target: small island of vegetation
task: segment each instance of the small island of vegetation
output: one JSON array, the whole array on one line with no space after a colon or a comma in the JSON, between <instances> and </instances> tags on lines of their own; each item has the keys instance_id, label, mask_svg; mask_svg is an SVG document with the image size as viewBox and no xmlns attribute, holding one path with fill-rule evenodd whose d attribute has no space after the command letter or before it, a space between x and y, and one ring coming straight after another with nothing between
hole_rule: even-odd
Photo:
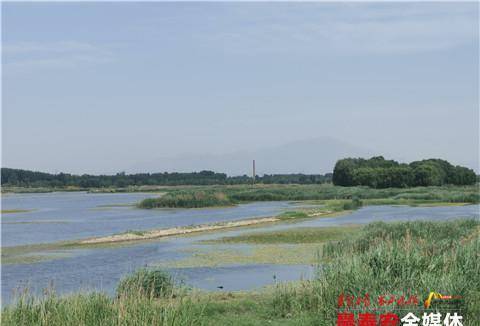
<instances>
[{"instance_id":1,"label":"small island of vegetation","mask_svg":"<svg viewBox=\"0 0 480 326\"><path fill-rule=\"evenodd\" d=\"M149 198L145 199L138 204L138 208L163 208L167 207L172 208L191 208L231 206L234 203L227 196L225 193L217 191L202 190L192 191L182 190L165 194L161 197L157 198Z\"/></svg>"}]
</instances>

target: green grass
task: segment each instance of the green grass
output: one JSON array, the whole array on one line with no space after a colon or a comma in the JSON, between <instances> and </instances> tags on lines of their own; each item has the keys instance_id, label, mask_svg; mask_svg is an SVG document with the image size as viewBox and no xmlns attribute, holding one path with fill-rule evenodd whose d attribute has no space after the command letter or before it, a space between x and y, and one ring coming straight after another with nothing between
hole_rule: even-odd
<instances>
[{"instance_id":1,"label":"green grass","mask_svg":"<svg viewBox=\"0 0 480 326\"><path fill-rule=\"evenodd\" d=\"M347 235L357 232L360 226L351 226L320 228L294 228L280 231L258 232L253 232L236 236L222 238L214 240L204 240L199 243L207 246L198 246L194 249L188 250L189 256L183 259L159 262L158 266L166 268L214 267L232 265L259 264L280 264L285 265L316 264L323 245L329 240L340 239ZM223 246L237 243L251 244L248 248L233 248L229 246Z\"/></svg>"},{"instance_id":2,"label":"green grass","mask_svg":"<svg viewBox=\"0 0 480 326\"><path fill-rule=\"evenodd\" d=\"M60 326L67 325L140 325L205 325L202 311L204 307L200 304L195 304L187 298L180 304L172 304L141 295L133 296L123 296L114 300L102 293L72 295L66 298L59 298L51 295L39 303L35 303L32 299L27 298L19 302L14 310L4 310L2 317L2 325L40 325L51 326L56 325Z\"/></svg>"},{"instance_id":3,"label":"green grass","mask_svg":"<svg viewBox=\"0 0 480 326\"><path fill-rule=\"evenodd\" d=\"M269 264L294 265L305 264L315 264L321 245L317 243L304 243L302 244L257 244L250 250L246 250L227 248L217 248L217 250L208 250L208 248L197 248L189 251L192 255L187 258L178 260L163 260L155 266L165 268L182 268L205 267L218 267L232 265Z\"/></svg>"},{"instance_id":4,"label":"green grass","mask_svg":"<svg viewBox=\"0 0 480 326\"><path fill-rule=\"evenodd\" d=\"M188 257L180 260L163 261L157 265L163 268L217 267L219 266L253 264L280 264L285 265L316 264L323 245L329 240L340 239L348 234L352 234L358 231L360 226L351 226L320 228L296 228L278 231L260 232L253 232L236 236L222 238L214 240L206 240L199 242L207 246L201 246L188 250ZM248 248L233 248L229 246L223 246L237 243L251 244Z\"/></svg>"},{"instance_id":5,"label":"green grass","mask_svg":"<svg viewBox=\"0 0 480 326\"><path fill-rule=\"evenodd\" d=\"M147 296L153 298L159 298L171 296L174 284L173 279L169 274L161 270L144 269L136 270L136 272L123 278L120 282L117 288L117 297L134 295L137 296Z\"/></svg>"},{"instance_id":6,"label":"green grass","mask_svg":"<svg viewBox=\"0 0 480 326\"><path fill-rule=\"evenodd\" d=\"M479 259L480 245L480 222L476 220L459 220L446 222L428 222L376 223L365 226L354 235L350 234L341 239L327 243L320 258L321 266L317 276L314 280L280 284L260 292L226 293L217 294L189 292L173 288L159 296L149 295L151 287L147 286L147 290L132 290L126 294L111 298L102 293L80 294L63 297L48 295L37 302L27 296L14 305L2 308L2 325L186 325L335 325L337 301L340 293L362 296L368 293L372 299L371 309L378 308L375 298L384 294L415 295L420 299L420 307L408 309L420 316L422 312L421 303L431 290L450 295L461 295L464 299L464 326L476 326L480 312L480 263ZM388 309L397 313L402 317L405 313L394 306ZM144 279L149 280L153 274L148 274Z\"/></svg>"},{"instance_id":7,"label":"green grass","mask_svg":"<svg viewBox=\"0 0 480 326\"><path fill-rule=\"evenodd\" d=\"M179 207L187 208L225 206L248 202L263 201L297 201L314 200L318 201L333 200L345 200L355 202L351 208L346 207L342 209L357 209L361 203L382 204L382 200L386 204L424 204L440 202L447 203L480 203L480 194L478 185L470 186L452 186L430 187L399 188L376 189L365 187L341 187L328 184L320 185L277 185L235 186L215 186L172 188L164 189L166 194L159 198L147 199L137 204L141 208Z\"/></svg>"},{"instance_id":8,"label":"green grass","mask_svg":"<svg viewBox=\"0 0 480 326\"><path fill-rule=\"evenodd\" d=\"M127 230L127 231L115 234L114 235L132 234L134 235L141 236L145 235L147 232L148 231L140 230Z\"/></svg>"},{"instance_id":9,"label":"green grass","mask_svg":"<svg viewBox=\"0 0 480 326\"><path fill-rule=\"evenodd\" d=\"M326 200L315 203L322 206L316 207L308 207L304 208L300 207L298 210L292 211L286 211L277 216L281 220L287 221L290 220L307 218L312 217L322 217L320 216L329 217L334 216L341 212L346 213L349 211L355 210L363 206L363 202L358 199L353 199L351 200Z\"/></svg>"},{"instance_id":10,"label":"green grass","mask_svg":"<svg viewBox=\"0 0 480 326\"><path fill-rule=\"evenodd\" d=\"M59 192L57 191L65 192L69 192L84 191L88 190L88 188L76 187L73 186L69 187L28 187L2 186L1 189L1 193L3 194L14 193L40 193Z\"/></svg>"},{"instance_id":11,"label":"green grass","mask_svg":"<svg viewBox=\"0 0 480 326\"><path fill-rule=\"evenodd\" d=\"M246 201L307 200L351 199L379 199L383 198L400 199L441 201L448 202L465 202L478 203L480 200L480 194L478 185L472 186L453 186L431 187L399 188L376 189L365 187L344 187L334 186L330 184L324 184L320 185L277 185L253 187L235 188L226 188L225 192L232 200L241 202Z\"/></svg>"},{"instance_id":12,"label":"green grass","mask_svg":"<svg viewBox=\"0 0 480 326\"><path fill-rule=\"evenodd\" d=\"M29 264L38 263L43 261L52 260L58 258L62 258L66 257L66 255L62 257L63 256L47 255L22 255L20 256L16 256L4 258L2 258L2 265L15 264Z\"/></svg>"},{"instance_id":13,"label":"green grass","mask_svg":"<svg viewBox=\"0 0 480 326\"><path fill-rule=\"evenodd\" d=\"M1 259L2 265L11 264L31 263L34 262L50 260L58 258L62 255L70 255L72 249L83 249L106 248L116 248L128 246L128 243L110 243L88 244L82 244L78 241L59 241L61 242L49 243L44 243L23 245L7 247L2 247L1 254ZM145 232L143 231L131 231L134 232Z\"/></svg>"},{"instance_id":14,"label":"green grass","mask_svg":"<svg viewBox=\"0 0 480 326\"><path fill-rule=\"evenodd\" d=\"M206 241L206 243L240 243L263 244L293 244L316 243L320 243L335 239L341 238L348 234L353 233L360 228L357 226L350 226L346 227L330 227L322 228L318 227L312 228L298 228L278 231L249 233L230 237L225 237L215 240Z\"/></svg>"},{"instance_id":15,"label":"green grass","mask_svg":"<svg viewBox=\"0 0 480 326\"><path fill-rule=\"evenodd\" d=\"M479 220L464 220L452 222L412 222L388 224L376 223L366 226L359 235L327 244L323 249L323 261L330 262L321 269L321 275L317 280L310 282L303 288L285 286L280 289L276 297L279 315L309 311L318 314L324 320L333 320L336 315L335 307L340 293L362 296L368 293L372 299L384 294L417 295L422 301L431 290L449 295L459 295L464 298L465 306L464 316L471 326L479 315L480 283L480 263L478 254L480 249ZM373 307L379 307L374 301Z\"/></svg>"},{"instance_id":16,"label":"green grass","mask_svg":"<svg viewBox=\"0 0 480 326\"><path fill-rule=\"evenodd\" d=\"M306 212L302 211L287 211L277 216L281 219L284 220L286 220L300 218L307 218L308 216L308 214Z\"/></svg>"},{"instance_id":17,"label":"green grass","mask_svg":"<svg viewBox=\"0 0 480 326\"><path fill-rule=\"evenodd\" d=\"M138 205L139 208L163 208L167 207L174 208L192 208L211 207L230 206L234 204L223 192L213 191L206 191L202 190L196 191L191 191L183 190L181 191L176 191L168 193L158 198L148 198L141 201Z\"/></svg>"},{"instance_id":18,"label":"green grass","mask_svg":"<svg viewBox=\"0 0 480 326\"><path fill-rule=\"evenodd\" d=\"M66 250L75 248L76 244L72 242L62 241L64 242L32 244L9 247L1 247L1 261L2 265L13 264L24 264L33 263L65 257L69 255L69 254Z\"/></svg>"}]
</instances>

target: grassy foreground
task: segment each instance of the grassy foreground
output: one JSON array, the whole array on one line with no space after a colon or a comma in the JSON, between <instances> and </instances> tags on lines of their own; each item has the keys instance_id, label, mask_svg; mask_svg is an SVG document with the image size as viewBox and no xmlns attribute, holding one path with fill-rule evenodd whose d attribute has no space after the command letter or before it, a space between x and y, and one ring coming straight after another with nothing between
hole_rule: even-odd
<instances>
[{"instance_id":1,"label":"grassy foreground","mask_svg":"<svg viewBox=\"0 0 480 326\"><path fill-rule=\"evenodd\" d=\"M260 292L230 293L217 294L192 292L170 286L169 279L163 274L156 274L143 271L121 282L115 299L101 293L81 294L61 298L51 294L38 302L28 297L2 310L2 325L266 325L335 325L337 298L342 293L363 297L367 292L373 298L382 295L416 295L422 302L430 291L463 296L463 306L464 325L476 325L480 311L480 222L476 220L458 220L449 222L409 222L388 224L378 223L367 225L355 235L325 245L320 258L322 264L316 279L294 283L280 284ZM398 311L394 305L390 310L404 316L404 312ZM421 314L421 306L416 314ZM376 306L375 299L371 303Z\"/></svg>"}]
</instances>

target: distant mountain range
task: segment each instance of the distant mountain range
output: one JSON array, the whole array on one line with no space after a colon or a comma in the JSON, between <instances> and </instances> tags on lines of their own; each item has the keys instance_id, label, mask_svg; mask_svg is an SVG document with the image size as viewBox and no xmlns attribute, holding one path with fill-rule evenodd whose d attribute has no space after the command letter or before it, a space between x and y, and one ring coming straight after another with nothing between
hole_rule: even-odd
<instances>
[{"instance_id":1,"label":"distant mountain range","mask_svg":"<svg viewBox=\"0 0 480 326\"><path fill-rule=\"evenodd\" d=\"M131 173L140 172L156 172L160 171L177 172L186 172L208 170L227 173L229 175L250 175L252 170L252 159L256 160L256 171L258 175L269 174L295 173L316 174L332 173L336 160L347 157L368 157L377 154L370 150L353 145L337 139L325 137L292 142L280 146L248 151L240 151L227 154L182 155L173 157L162 157L146 162L141 162L126 170Z\"/></svg>"}]
</instances>

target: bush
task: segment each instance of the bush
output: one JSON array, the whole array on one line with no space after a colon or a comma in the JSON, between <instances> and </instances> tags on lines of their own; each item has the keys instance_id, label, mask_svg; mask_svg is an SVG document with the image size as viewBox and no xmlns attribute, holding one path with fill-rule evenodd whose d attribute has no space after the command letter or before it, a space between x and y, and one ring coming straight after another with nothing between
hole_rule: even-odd
<instances>
[{"instance_id":1,"label":"bush","mask_svg":"<svg viewBox=\"0 0 480 326\"><path fill-rule=\"evenodd\" d=\"M164 297L170 295L173 289L173 280L169 274L161 270L155 270L141 269L133 274L127 276L121 280L117 288L117 295L118 297L134 295L141 295L156 298Z\"/></svg>"},{"instance_id":2,"label":"bush","mask_svg":"<svg viewBox=\"0 0 480 326\"><path fill-rule=\"evenodd\" d=\"M184 190L182 191L173 191L159 198L149 198L142 201L138 206L141 208L160 208L164 207L175 208L196 208L222 206L230 206L234 204L225 193L217 191L199 190L194 190L190 191Z\"/></svg>"},{"instance_id":3,"label":"bush","mask_svg":"<svg viewBox=\"0 0 480 326\"><path fill-rule=\"evenodd\" d=\"M347 202L343 204L343 209L346 210L354 210L359 208L363 206L363 204L361 200L357 198L353 198L350 202Z\"/></svg>"}]
</instances>

